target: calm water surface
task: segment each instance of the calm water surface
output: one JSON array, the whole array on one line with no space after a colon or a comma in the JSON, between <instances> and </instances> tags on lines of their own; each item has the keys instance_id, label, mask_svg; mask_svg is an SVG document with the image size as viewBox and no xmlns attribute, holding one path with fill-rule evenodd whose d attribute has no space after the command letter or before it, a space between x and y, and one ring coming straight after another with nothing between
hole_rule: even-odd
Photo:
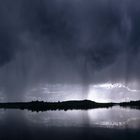
<instances>
[{"instance_id":1,"label":"calm water surface","mask_svg":"<svg viewBox=\"0 0 140 140\"><path fill-rule=\"evenodd\" d=\"M0 140L8 140L12 139L14 140L33 139L37 140L41 139L98 139L140 139L140 110L131 109L127 108L126 109L122 108L116 106L116 107L105 109L80 110L58 111L35 112L33 112L26 110L0 110Z\"/></svg>"}]
</instances>

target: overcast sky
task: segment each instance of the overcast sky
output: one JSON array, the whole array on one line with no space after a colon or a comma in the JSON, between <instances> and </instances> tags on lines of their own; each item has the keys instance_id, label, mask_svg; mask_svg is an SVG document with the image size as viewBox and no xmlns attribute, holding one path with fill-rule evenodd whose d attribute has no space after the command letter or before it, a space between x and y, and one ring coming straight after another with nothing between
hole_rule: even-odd
<instances>
[{"instance_id":1,"label":"overcast sky","mask_svg":"<svg viewBox=\"0 0 140 140\"><path fill-rule=\"evenodd\" d=\"M140 12L140 4L139 0L81 0L5 0L0 0L0 86L1 94L3 93L10 98L22 97L26 89L31 88L38 84L45 83L80 83L84 84L95 83L95 84L104 83L109 81L114 83L119 82L127 83L135 81L139 82L140 76Z\"/></svg>"}]
</instances>

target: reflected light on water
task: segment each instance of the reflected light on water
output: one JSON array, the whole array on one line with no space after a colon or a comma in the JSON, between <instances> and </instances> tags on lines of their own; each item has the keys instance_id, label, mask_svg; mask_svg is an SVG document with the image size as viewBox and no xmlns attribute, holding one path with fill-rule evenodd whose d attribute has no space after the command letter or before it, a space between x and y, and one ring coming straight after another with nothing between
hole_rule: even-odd
<instances>
[{"instance_id":1,"label":"reflected light on water","mask_svg":"<svg viewBox=\"0 0 140 140\"><path fill-rule=\"evenodd\" d=\"M100 127L113 128L140 128L140 120L139 115L140 117L140 111L138 110L126 108L122 108L118 106L117 108L117 106L112 108L106 109L96 109L88 111L89 118L91 126L92 124L96 125Z\"/></svg>"},{"instance_id":2,"label":"reflected light on water","mask_svg":"<svg viewBox=\"0 0 140 140\"><path fill-rule=\"evenodd\" d=\"M84 121L84 119L87 114L87 112L86 111L78 110L71 110L67 111L57 110L56 111L52 111L40 112L36 113L38 112L32 112L26 111L26 118L29 122L34 124L41 125L41 126L44 125L47 127L67 127L76 126L81 127L85 125L86 125L88 118L88 116L86 121Z\"/></svg>"},{"instance_id":3,"label":"reflected light on water","mask_svg":"<svg viewBox=\"0 0 140 140\"><path fill-rule=\"evenodd\" d=\"M131 128L133 129L140 128L140 112L139 110L131 109L126 109L119 107L112 107L114 108L110 108L106 109L104 108L100 109L84 110L76 110L60 111L56 111L38 112L40 113L26 111L26 118L30 123L38 125L43 125L46 127L93 127L112 128L118 128L120 129Z\"/></svg>"},{"instance_id":4,"label":"reflected light on water","mask_svg":"<svg viewBox=\"0 0 140 140\"><path fill-rule=\"evenodd\" d=\"M1 109L0 110L0 121L3 121L5 114L5 110Z\"/></svg>"}]
</instances>

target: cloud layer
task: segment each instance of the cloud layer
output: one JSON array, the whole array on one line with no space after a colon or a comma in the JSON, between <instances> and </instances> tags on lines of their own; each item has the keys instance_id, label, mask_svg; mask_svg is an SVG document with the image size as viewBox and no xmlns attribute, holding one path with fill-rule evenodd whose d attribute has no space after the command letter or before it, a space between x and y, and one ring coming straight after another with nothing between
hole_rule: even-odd
<instances>
[{"instance_id":1,"label":"cloud layer","mask_svg":"<svg viewBox=\"0 0 140 140\"><path fill-rule=\"evenodd\" d=\"M0 80L1 90L4 90L6 94L13 97L18 95L20 96L23 94L16 94L26 88L28 88L38 83L46 82L53 83L91 83L101 83L109 81L115 82L120 81L127 82L136 80L139 81L140 68L139 64L140 60L140 21L139 16L140 12L139 8L140 4L139 0L121 0L117 1L109 0L86 0L88 1L80 0L53 0L49 1L43 0L32 0L28 1L22 0L1 0L0 4Z\"/></svg>"}]
</instances>

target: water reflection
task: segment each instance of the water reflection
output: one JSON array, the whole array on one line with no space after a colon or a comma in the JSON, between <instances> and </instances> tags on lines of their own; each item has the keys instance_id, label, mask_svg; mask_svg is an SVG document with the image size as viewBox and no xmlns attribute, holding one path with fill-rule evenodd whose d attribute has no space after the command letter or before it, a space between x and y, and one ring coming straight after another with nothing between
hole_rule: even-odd
<instances>
[{"instance_id":1,"label":"water reflection","mask_svg":"<svg viewBox=\"0 0 140 140\"><path fill-rule=\"evenodd\" d=\"M75 110L71 110L73 111L54 111L40 112L38 113L34 112L26 111L26 116L29 122L36 123L36 124L45 125L47 127L70 127L74 126L76 127L80 127L84 126L88 124L88 118L89 120L88 116L87 111Z\"/></svg>"},{"instance_id":2,"label":"water reflection","mask_svg":"<svg viewBox=\"0 0 140 140\"><path fill-rule=\"evenodd\" d=\"M90 124L91 126L95 125L99 127L114 128L140 128L140 111L138 110L131 109L127 108L115 107L107 109L96 109L88 111L90 120Z\"/></svg>"},{"instance_id":3,"label":"water reflection","mask_svg":"<svg viewBox=\"0 0 140 140\"><path fill-rule=\"evenodd\" d=\"M47 140L45 139L54 140L58 139L65 140L74 140L78 139L83 140L90 140L97 139L107 140L105 139L112 140L120 140L139 139L140 135L139 130L140 132L140 111L132 109L125 109L118 107L112 107L114 108L104 109L82 110L59 111L54 111L38 112L40 113L23 110L0 110L0 132L1 132L0 136L0 140L29 140L33 139L36 140Z\"/></svg>"},{"instance_id":4,"label":"water reflection","mask_svg":"<svg viewBox=\"0 0 140 140\"><path fill-rule=\"evenodd\" d=\"M133 129L140 128L140 111L138 110L126 108L116 107L111 108L105 109L106 108L101 109L83 110L79 110L59 111L54 111L40 112L38 113L34 112L26 111L26 117L29 122L39 125L44 125L47 127L94 127L113 128L122 128L120 129L127 128L131 128Z\"/></svg>"},{"instance_id":5,"label":"water reflection","mask_svg":"<svg viewBox=\"0 0 140 140\"><path fill-rule=\"evenodd\" d=\"M4 109L0 110L0 121L3 121L5 115L5 111L3 110Z\"/></svg>"}]
</instances>

